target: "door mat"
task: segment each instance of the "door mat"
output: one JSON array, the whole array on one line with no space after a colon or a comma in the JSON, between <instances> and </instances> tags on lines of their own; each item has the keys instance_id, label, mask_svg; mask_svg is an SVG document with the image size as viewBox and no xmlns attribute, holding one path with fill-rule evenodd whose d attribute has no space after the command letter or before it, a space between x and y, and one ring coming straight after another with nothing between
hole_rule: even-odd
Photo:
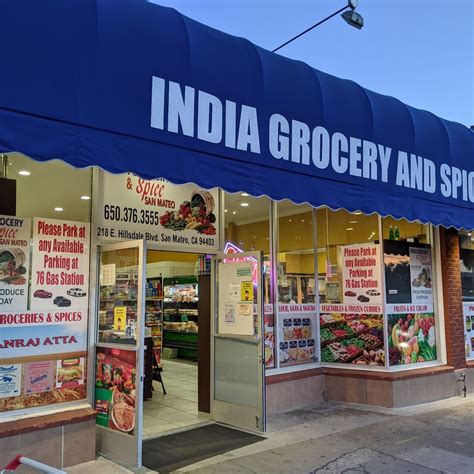
<instances>
[{"instance_id":1,"label":"door mat","mask_svg":"<svg viewBox=\"0 0 474 474\"><path fill-rule=\"evenodd\" d=\"M163 473L168 473L178 469L212 457L221 454L264 440L264 437L215 424L205 426L143 442L142 465L148 468Z\"/></svg>"}]
</instances>

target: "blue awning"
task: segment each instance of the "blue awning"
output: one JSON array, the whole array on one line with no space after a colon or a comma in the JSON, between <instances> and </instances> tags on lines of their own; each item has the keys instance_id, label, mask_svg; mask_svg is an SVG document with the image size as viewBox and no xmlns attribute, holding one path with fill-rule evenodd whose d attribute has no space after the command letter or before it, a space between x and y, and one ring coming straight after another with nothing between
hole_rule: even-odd
<instances>
[{"instance_id":1,"label":"blue awning","mask_svg":"<svg viewBox=\"0 0 474 474\"><path fill-rule=\"evenodd\" d=\"M430 112L414 109L393 98L371 92L353 82L333 77L302 63L269 52L241 38L234 37L195 22L172 9L141 0L14 0L0 0L2 24L0 91L0 152L19 151L41 161L58 158L77 167L98 166L113 173L133 172L145 178L164 177L176 183L194 182L206 188L218 186L232 192L245 191L255 196L266 195L276 200L287 198L295 202L392 216L457 227L474 228L474 135L466 126L438 118Z\"/></svg>"}]
</instances>

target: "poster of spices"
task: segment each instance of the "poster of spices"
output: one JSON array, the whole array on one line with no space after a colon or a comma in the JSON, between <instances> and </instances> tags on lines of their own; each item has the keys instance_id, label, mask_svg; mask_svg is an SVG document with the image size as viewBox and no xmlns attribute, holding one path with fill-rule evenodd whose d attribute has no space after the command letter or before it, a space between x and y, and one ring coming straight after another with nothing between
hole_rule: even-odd
<instances>
[{"instance_id":1,"label":"poster of spices","mask_svg":"<svg viewBox=\"0 0 474 474\"><path fill-rule=\"evenodd\" d=\"M128 350L98 347L96 357L95 405L95 409L97 413L96 424L117 431L133 435L135 426L136 381L136 352Z\"/></svg>"},{"instance_id":2,"label":"poster of spices","mask_svg":"<svg viewBox=\"0 0 474 474\"><path fill-rule=\"evenodd\" d=\"M26 395L51 391L54 387L54 361L45 361L41 362L32 362L24 364L24 392Z\"/></svg>"},{"instance_id":3,"label":"poster of spices","mask_svg":"<svg viewBox=\"0 0 474 474\"><path fill-rule=\"evenodd\" d=\"M343 304L353 304L357 303L370 304L382 304L383 300L382 292L381 288L382 278L380 258L380 245L376 244L356 244L341 247L342 261L342 280Z\"/></svg>"},{"instance_id":4,"label":"poster of spices","mask_svg":"<svg viewBox=\"0 0 474 474\"><path fill-rule=\"evenodd\" d=\"M88 223L52 219L34 218L33 223L33 243L31 289L31 308L36 310L47 309L67 308L71 310L88 308L88 301L87 296L89 272L89 243L90 235Z\"/></svg>"},{"instance_id":5,"label":"poster of spices","mask_svg":"<svg viewBox=\"0 0 474 474\"><path fill-rule=\"evenodd\" d=\"M29 269L31 220L30 219L11 216L0 215L0 306L3 311L20 311L27 310Z\"/></svg>"}]
</instances>

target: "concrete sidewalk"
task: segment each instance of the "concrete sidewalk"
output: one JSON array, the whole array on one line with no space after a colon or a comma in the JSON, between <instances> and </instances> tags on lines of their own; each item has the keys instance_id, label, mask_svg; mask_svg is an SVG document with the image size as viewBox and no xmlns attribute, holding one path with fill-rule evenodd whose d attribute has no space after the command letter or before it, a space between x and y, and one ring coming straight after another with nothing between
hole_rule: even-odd
<instances>
[{"instance_id":1,"label":"concrete sidewalk","mask_svg":"<svg viewBox=\"0 0 474 474\"><path fill-rule=\"evenodd\" d=\"M405 409L391 410L380 408L342 404L330 402L272 417L269 424L267 439L252 445L208 459L182 469L177 472L222 473L313 473L436 473L474 473L474 396L466 399L458 398ZM105 474L131 472L104 459L69 469L70 473L100 472Z\"/></svg>"}]
</instances>

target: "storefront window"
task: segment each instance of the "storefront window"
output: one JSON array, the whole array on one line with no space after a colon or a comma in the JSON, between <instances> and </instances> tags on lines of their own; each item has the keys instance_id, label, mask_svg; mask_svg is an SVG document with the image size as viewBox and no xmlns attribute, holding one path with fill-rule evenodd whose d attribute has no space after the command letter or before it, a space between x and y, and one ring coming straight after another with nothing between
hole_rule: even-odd
<instances>
[{"instance_id":1,"label":"storefront window","mask_svg":"<svg viewBox=\"0 0 474 474\"><path fill-rule=\"evenodd\" d=\"M58 161L39 163L17 153L8 155L7 178L11 183L16 182L16 191L0 204L0 372L0 413L86 399L87 333L88 315L89 271L91 171L75 169Z\"/></svg>"},{"instance_id":2,"label":"storefront window","mask_svg":"<svg viewBox=\"0 0 474 474\"><path fill-rule=\"evenodd\" d=\"M317 289L315 274L315 256L313 212L311 207L307 205L295 205L289 201L282 201L277 204L278 225L277 274L278 285L277 290L278 299L277 310L278 324L279 366L284 367L304 364L315 362L318 356L317 345L316 293Z\"/></svg>"},{"instance_id":3,"label":"storefront window","mask_svg":"<svg viewBox=\"0 0 474 474\"><path fill-rule=\"evenodd\" d=\"M262 251L265 271L262 279L264 287L265 353L265 368L275 368L275 344L273 304L273 294L271 276L271 256L270 209L271 201L266 197L254 198L244 192L240 193L224 193L224 212L225 230L224 251L228 253Z\"/></svg>"},{"instance_id":4,"label":"storefront window","mask_svg":"<svg viewBox=\"0 0 474 474\"><path fill-rule=\"evenodd\" d=\"M434 307L434 287L432 261L433 257L430 235L430 226L419 223L411 223L405 220L395 220L391 218L384 218L383 222L385 282L386 292L387 335L388 341L390 366L407 365L437 360L436 329Z\"/></svg>"},{"instance_id":5,"label":"storefront window","mask_svg":"<svg viewBox=\"0 0 474 474\"><path fill-rule=\"evenodd\" d=\"M474 242L473 231L460 231L459 237L460 241L460 260L461 278L463 305L463 312L465 324L465 334L466 356L467 360L474 360Z\"/></svg>"},{"instance_id":6,"label":"storefront window","mask_svg":"<svg viewBox=\"0 0 474 474\"><path fill-rule=\"evenodd\" d=\"M324 256L324 264L318 264L320 282L319 286L321 302L320 309L320 328L321 360L326 363L349 364L368 366L385 366L385 359L383 329L383 308L381 250L378 229L378 219L376 215L366 216L359 212L350 213L343 210L333 211L325 208L317 210L317 225L325 231L318 234L318 245L323 251L317 253Z\"/></svg>"}]
</instances>

